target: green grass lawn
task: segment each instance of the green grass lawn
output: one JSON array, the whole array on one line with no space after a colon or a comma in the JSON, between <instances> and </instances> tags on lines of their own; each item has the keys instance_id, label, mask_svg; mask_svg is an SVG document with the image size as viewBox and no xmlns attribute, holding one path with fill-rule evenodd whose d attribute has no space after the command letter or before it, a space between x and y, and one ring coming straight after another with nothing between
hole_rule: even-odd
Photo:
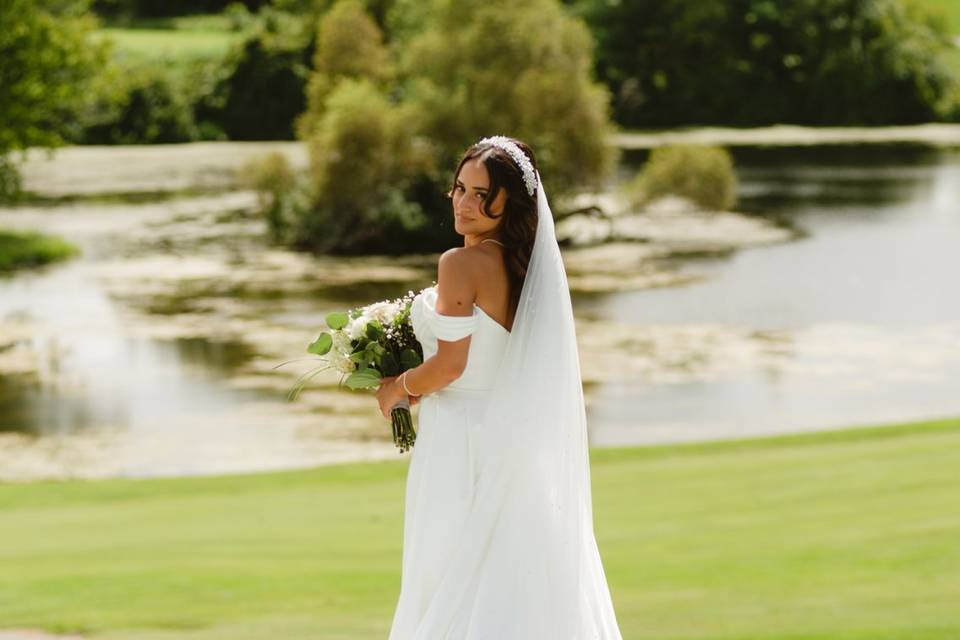
<instances>
[{"instance_id":1,"label":"green grass lawn","mask_svg":"<svg viewBox=\"0 0 960 640\"><path fill-rule=\"evenodd\" d=\"M240 36L234 32L214 31L159 29L155 28L104 28L97 31L99 37L113 40L115 44L115 54L132 63L165 62L181 63L199 59L208 59L220 57L226 54L232 44L238 41Z\"/></svg>"},{"instance_id":2,"label":"green grass lawn","mask_svg":"<svg viewBox=\"0 0 960 640\"><path fill-rule=\"evenodd\" d=\"M223 57L233 44L242 40L242 33L230 30L230 20L223 14L202 14L167 18L127 20L105 24L97 33L97 38L113 40L115 54L124 61L135 64L163 63L182 64L201 59L213 59Z\"/></svg>"},{"instance_id":3,"label":"green grass lawn","mask_svg":"<svg viewBox=\"0 0 960 640\"><path fill-rule=\"evenodd\" d=\"M724 443L591 451L595 530L623 635L627 639L952 640L960 637L960 419ZM0 627L37 626L113 639L258 640L385 639L399 592L404 484L408 457L396 461L335 466L302 471L201 478L50 482L0 485Z\"/></svg>"}]
</instances>

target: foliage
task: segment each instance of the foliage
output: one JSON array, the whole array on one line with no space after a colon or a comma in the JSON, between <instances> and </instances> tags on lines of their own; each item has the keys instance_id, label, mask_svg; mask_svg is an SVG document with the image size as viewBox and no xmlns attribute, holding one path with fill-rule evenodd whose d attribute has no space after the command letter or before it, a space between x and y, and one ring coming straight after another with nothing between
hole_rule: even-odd
<instances>
[{"instance_id":1,"label":"foliage","mask_svg":"<svg viewBox=\"0 0 960 640\"><path fill-rule=\"evenodd\" d=\"M689 144L658 147L653 150L647 162L628 188L633 194L632 200L634 205L642 205L657 197L665 195L678 195L686 197L708 210L728 210L735 204L737 184L731 154L724 148Z\"/></svg>"},{"instance_id":2,"label":"foliage","mask_svg":"<svg viewBox=\"0 0 960 640\"><path fill-rule=\"evenodd\" d=\"M578 186L600 186L614 165L617 152L606 142L611 131L608 121L608 91L591 79L593 45L590 34L583 22L570 17L556 0L535 0L519 4L502 0L479 3L457 3L435 0L417 10L405 3L424 24L417 30L408 20L396 26L409 37L398 45L402 95L416 107L417 116L410 126L437 145L439 167L453 168L463 150L482 136L500 132L526 140L534 148L541 171L556 195Z\"/></svg>"},{"instance_id":3,"label":"foliage","mask_svg":"<svg viewBox=\"0 0 960 640\"><path fill-rule=\"evenodd\" d=\"M368 78L382 88L393 73L389 53L383 42L383 33L357 0L340 1L318 21L316 48L313 58L313 69L307 89L308 110L297 121L298 136L303 140L310 137L324 113L327 98L341 80L348 78Z\"/></svg>"},{"instance_id":4,"label":"foliage","mask_svg":"<svg viewBox=\"0 0 960 640\"><path fill-rule=\"evenodd\" d=\"M197 120L213 122L231 139L240 140L293 139L295 118L306 109L305 89L314 42L311 30L293 16L267 8L260 13L242 44L230 54L211 93L198 99Z\"/></svg>"},{"instance_id":5,"label":"foliage","mask_svg":"<svg viewBox=\"0 0 960 640\"><path fill-rule=\"evenodd\" d=\"M943 117L955 107L956 74L945 57L954 50L947 21L914 0L798 0L786 4L767 0L699 0L625 0L615 3L581 0L574 2L575 11L588 20L597 42L597 73L614 93L615 119L624 126L657 127L684 124L719 124L752 125L785 122L815 125L916 123Z\"/></svg>"},{"instance_id":6,"label":"foliage","mask_svg":"<svg viewBox=\"0 0 960 640\"><path fill-rule=\"evenodd\" d=\"M41 265L71 257L80 253L77 248L61 238L32 232L19 232L0 230L0 272Z\"/></svg>"},{"instance_id":7,"label":"foliage","mask_svg":"<svg viewBox=\"0 0 960 640\"><path fill-rule=\"evenodd\" d=\"M591 46L585 26L567 16L555 0L542 0L518 5L501 1L453 6L444 0L417 3L400 0L379 6L379 18L366 11L375 1L340 0L318 20L314 70L308 85L307 112L297 120L297 134L308 143L314 205L299 213L298 246L321 252L361 253L366 252L395 253L446 248L458 239L449 220L449 203L442 196L462 150L484 135L506 133L528 140L536 150L539 166L555 186L552 193L600 182L612 168L617 153L608 145L607 94L589 79Z\"/></svg>"},{"instance_id":8,"label":"foliage","mask_svg":"<svg viewBox=\"0 0 960 640\"><path fill-rule=\"evenodd\" d=\"M310 172L315 200L313 209L304 213L297 245L319 252L351 253L398 252L409 250L402 241L428 222L420 205L406 197L406 190L431 161L408 134L409 115L402 105L395 105L367 78L346 78L341 81L327 98L324 112L308 142L310 155Z\"/></svg>"},{"instance_id":9,"label":"foliage","mask_svg":"<svg viewBox=\"0 0 960 640\"><path fill-rule=\"evenodd\" d=\"M211 13L223 10L231 5L242 4L247 10L255 10L261 6L268 5L271 0L244 0L240 3L236 0L94 0L93 8L98 14L112 17L116 16L141 17L176 16L195 13Z\"/></svg>"},{"instance_id":10,"label":"foliage","mask_svg":"<svg viewBox=\"0 0 960 640\"><path fill-rule=\"evenodd\" d=\"M0 202L13 201L19 199L22 195L22 179L16 166L8 156L0 155Z\"/></svg>"},{"instance_id":11,"label":"foliage","mask_svg":"<svg viewBox=\"0 0 960 640\"><path fill-rule=\"evenodd\" d=\"M88 4L83 0L5 0L0 15L0 158L5 158L11 152L33 146L56 146L63 143L66 130L80 108L91 80L102 66L107 54L104 46L88 43L88 37L96 25L94 19L84 14ZM10 164L4 160L5 173L9 173Z\"/></svg>"},{"instance_id":12,"label":"foliage","mask_svg":"<svg viewBox=\"0 0 960 640\"><path fill-rule=\"evenodd\" d=\"M303 197L277 197L272 200L280 206L267 215L278 237L294 227L292 242L296 246L318 252L341 253L396 253L408 251L436 236L418 194L433 162L426 150L409 132L413 115L408 105L390 99L388 92L394 74L380 28L356 0L340 1L318 21L314 69L308 88L308 110L297 122L298 136L307 142L310 158L309 182L310 204L303 208ZM296 191L302 196L307 189L298 182Z\"/></svg>"},{"instance_id":13,"label":"foliage","mask_svg":"<svg viewBox=\"0 0 960 640\"><path fill-rule=\"evenodd\" d=\"M300 212L308 210L311 202L308 188L302 176L298 175L285 156L279 152L273 152L262 157L253 159L241 168L241 179L244 184L258 193L258 208L265 217L272 240L283 245L293 240Z\"/></svg>"},{"instance_id":14,"label":"foliage","mask_svg":"<svg viewBox=\"0 0 960 640\"><path fill-rule=\"evenodd\" d=\"M199 138L189 101L169 73L161 68L147 66L137 68L133 71L116 67L104 72L103 78L113 81L99 84L103 91L95 94L81 119L82 131L79 135L79 142L89 144L137 144L185 142Z\"/></svg>"}]
</instances>

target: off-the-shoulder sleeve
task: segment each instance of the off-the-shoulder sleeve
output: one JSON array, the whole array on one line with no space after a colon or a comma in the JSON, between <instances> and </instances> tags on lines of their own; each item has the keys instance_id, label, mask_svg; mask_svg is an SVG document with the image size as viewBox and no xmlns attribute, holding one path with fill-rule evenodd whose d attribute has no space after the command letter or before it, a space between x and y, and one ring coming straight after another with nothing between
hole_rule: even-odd
<instances>
[{"instance_id":1,"label":"off-the-shoulder sleeve","mask_svg":"<svg viewBox=\"0 0 960 640\"><path fill-rule=\"evenodd\" d=\"M473 333L478 321L478 313L475 308L471 316L455 316L439 314L436 310L437 292L432 288L424 291L423 298L423 310L424 316L430 328L437 338L446 341L454 341L462 339Z\"/></svg>"}]
</instances>

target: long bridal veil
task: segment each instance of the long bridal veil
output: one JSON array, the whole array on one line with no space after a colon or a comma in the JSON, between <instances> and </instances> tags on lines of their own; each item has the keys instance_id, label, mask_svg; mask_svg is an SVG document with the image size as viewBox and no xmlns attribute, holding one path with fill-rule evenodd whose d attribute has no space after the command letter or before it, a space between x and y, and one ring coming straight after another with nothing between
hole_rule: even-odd
<instances>
[{"instance_id":1,"label":"long bridal veil","mask_svg":"<svg viewBox=\"0 0 960 640\"><path fill-rule=\"evenodd\" d=\"M556 238L553 217L539 174L537 174L537 228L534 246L499 376L480 423L473 426L469 445L475 449L475 493L456 556L446 572L418 632L417 639L456 638L517 640L528 638L621 640L594 534L586 419L573 312L567 277Z\"/></svg>"}]
</instances>

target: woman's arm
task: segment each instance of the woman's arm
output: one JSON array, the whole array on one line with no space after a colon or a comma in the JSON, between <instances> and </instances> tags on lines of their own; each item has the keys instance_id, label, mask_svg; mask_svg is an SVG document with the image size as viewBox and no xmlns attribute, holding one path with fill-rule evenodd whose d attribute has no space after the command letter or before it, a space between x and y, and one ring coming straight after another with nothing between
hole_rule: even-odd
<instances>
[{"instance_id":1,"label":"woman's arm","mask_svg":"<svg viewBox=\"0 0 960 640\"><path fill-rule=\"evenodd\" d=\"M436 311L443 315L468 317L472 315L477 290L475 276L476 268L472 255L461 248L454 248L441 255L438 266ZM459 340L453 341L438 340L438 352L420 365L407 371L405 375L406 386L413 394L424 395L440 390L459 378L466 366L470 343L470 335ZM383 379L378 395L383 414L389 417L389 409L407 394L397 377Z\"/></svg>"}]
</instances>

